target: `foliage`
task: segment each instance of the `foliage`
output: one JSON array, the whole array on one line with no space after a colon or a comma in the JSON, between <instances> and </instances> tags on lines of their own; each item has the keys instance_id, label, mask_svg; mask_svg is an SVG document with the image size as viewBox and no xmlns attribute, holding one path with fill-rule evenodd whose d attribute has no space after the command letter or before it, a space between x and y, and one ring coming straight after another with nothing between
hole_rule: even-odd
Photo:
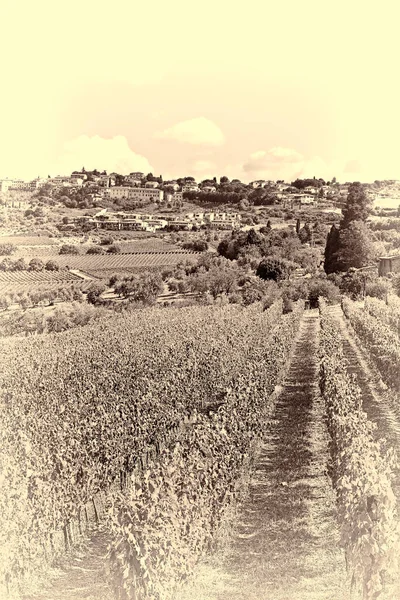
<instances>
[{"instance_id":1,"label":"foliage","mask_svg":"<svg viewBox=\"0 0 400 600\"><path fill-rule=\"evenodd\" d=\"M340 247L340 232L337 226L333 224L329 233L328 233L324 255L325 257L324 265L324 269L327 274L330 274L341 270L341 266L340 262L338 258L338 254Z\"/></svg>"},{"instance_id":2,"label":"foliage","mask_svg":"<svg viewBox=\"0 0 400 600\"><path fill-rule=\"evenodd\" d=\"M115 498L113 526L114 539L110 555L116 590L124 600L157 598L171 599L180 583L190 575L198 559L208 551L225 509L235 496L235 485L245 465L255 439L263 434L262 417L268 410L264 395L271 393L291 345L290 337L298 325L299 311L281 321L270 336L266 336L263 342L258 341L254 352L246 345L241 347L245 368L224 392L218 406L205 414L194 411L186 421L173 450L164 449L159 460L151 462L143 474L136 473L126 493L119 493Z\"/></svg>"},{"instance_id":3,"label":"foliage","mask_svg":"<svg viewBox=\"0 0 400 600\"><path fill-rule=\"evenodd\" d=\"M93 246L89 247L86 253L89 254L103 254L103 250L101 247L97 246Z\"/></svg>"},{"instance_id":4,"label":"foliage","mask_svg":"<svg viewBox=\"0 0 400 600\"><path fill-rule=\"evenodd\" d=\"M377 257L371 233L366 225L359 221L353 221L345 228L341 229L339 241L339 250L337 253L337 258L342 270L347 270L352 267L359 268L369 265L375 261Z\"/></svg>"},{"instance_id":5,"label":"foliage","mask_svg":"<svg viewBox=\"0 0 400 600\"><path fill-rule=\"evenodd\" d=\"M325 258L324 269L327 274L333 273L339 271L344 271L352 267L360 268L369 264L376 258L376 251L374 247L371 234L365 223L367 218L371 211L371 200L368 196L363 185L356 182L349 186L348 194L345 205L342 210L343 217L338 230L334 224L328 235L325 250Z\"/></svg>"},{"instance_id":6,"label":"foliage","mask_svg":"<svg viewBox=\"0 0 400 600\"><path fill-rule=\"evenodd\" d=\"M199 252L207 251L208 249L208 245L207 241L203 240L195 240L191 242L186 242L182 244L183 249Z\"/></svg>"},{"instance_id":7,"label":"foliage","mask_svg":"<svg viewBox=\"0 0 400 600\"><path fill-rule=\"evenodd\" d=\"M246 309L237 306L172 309L148 309L120 315L55 335L31 337L28 342L18 339L3 340L0 346L1 373L0 380L0 457L2 472L0 483L0 541L4 558L0 565L0 586L6 579L10 588L16 587L19 577L27 577L45 561L44 550L50 533L62 528L84 503L101 489L106 489L120 477L120 471L131 472L142 453L192 412L208 402L216 402L243 376L252 382L260 408L275 384L277 375L285 362L298 322L299 314L280 322L281 307L278 303L263 313L259 305ZM237 424L247 428L246 403ZM234 394L239 410L243 401Z\"/></svg>"},{"instance_id":8,"label":"foliage","mask_svg":"<svg viewBox=\"0 0 400 600\"><path fill-rule=\"evenodd\" d=\"M65 254L78 255L80 254L79 249L76 245L66 244L65 244L60 247L59 254L61 255Z\"/></svg>"},{"instance_id":9,"label":"foliage","mask_svg":"<svg viewBox=\"0 0 400 600\"><path fill-rule=\"evenodd\" d=\"M95 305L101 303L101 295L105 292L106 288L106 286L102 283L96 283L98 282L91 284L87 292L87 300L90 304L94 304Z\"/></svg>"},{"instance_id":10,"label":"foliage","mask_svg":"<svg viewBox=\"0 0 400 600\"><path fill-rule=\"evenodd\" d=\"M303 190L307 187L314 187L319 188L325 185L325 181L322 179L315 179L308 178L304 179L296 179L293 183L292 181L291 185L299 190Z\"/></svg>"},{"instance_id":11,"label":"foliage","mask_svg":"<svg viewBox=\"0 0 400 600\"><path fill-rule=\"evenodd\" d=\"M268 256L261 261L258 266L256 271L256 275L263 279L269 280L280 281L289 278L291 273L295 270L296 266L295 263L285 259L280 258L276 258L272 256Z\"/></svg>"},{"instance_id":12,"label":"foliage","mask_svg":"<svg viewBox=\"0 0 400 600\"><path fill-rule=\"evenodd\" d=\"M144 305L149 305L154 304L158 295L160 294L163 289L163 281L161 275L158 273L154 273L149 271L141 274L123 278L121 281L116 282L115 287L115 292L131 301L141 303Z\"/></svg>"},{"instance_id":13,"label":"foliage","mask_svg":"<svg viewBox=\"0 0 400 600\"><path fill-rule=\"evenodd\" d=\"M21 313L15 312L0 320L0 337L21 336L29 337L30 336L64 331L68 329L84 325L93 319L104 318L108 313L107 309L96 308L86 305L80 305L81 300L78 293L71 295L70 299L74 302L67 307L63 306L57 307L53 314L43 310L28 311ZM53 295L50 291L42 300L50 301ZM26 300L26 304L32 304L32 296L28 296ZM0 306L4 306L1 298L0 300Z\"/></svg>"},{"instance_id":14,"label":"foliage","mask_svg":"<svg viewBox=\"0 0 400 600\"><path fill-rule=\"evenodd\" d=\"M116 254L114 253L119 253L121 252L121 248L120 246L116 244L111 244L107 250L107 253L111 253Z\"/></svg>"},{"instance_id":15,"label":"foliage","mask_svg":"<svg viewBox=\"0 0 400 600\"><path fill-rule=\"evenodd\" d=\"M391 290L391 286L390 282L381 278L374 281L366 282L365 293L368 296L381 299L385 299Z\"/></svg>"},{"instance_id":16,"label":"foliage","mask_svg":"<svg viewBox=\"0 0 400 600\"><path fill-rule=\"evenodd\" d=\"M372 200L368 196L364 187L360 182L356 182L349 185L348 194L345 205L342 210L343 218L341 224L341 229L346 229L352 222L357 221L365 222L371 211Z\"/></svg>"},{"instance_id":17,"label":"foliage","mask_svg":"<svg viewBox=\"0 0 400 600\"><path fill-rule=\"evenodd\" d=\"M365 345L373 359L384 381L395 389L400 390L400 379L398 375L400 371L400 341L399 337L383 319L378 319L370 313L359 308L350 299L345 299L343 303L343 309L346 316L349 320L356 333Z\"/></svg>"},{"instance_id":18,"label":"foliage","mask_svg":"<svg viewBox=\"0 0 400 600\"><path fill-rule=\"evenodd\" d=\"M58 263L53 260L48 260L45 265L45 269L49 271L57 271L59 270L59 266Z\"/></svg>"},{"instance_id":19,"label":"foliage","mask_svg":"<svg viewBox=\"0 0 400 600\"><path fill-rule=\"evenodd\" d=\"M325 308L321 299L321 360L320 383L326 406L328 428L332 439L331 448L331 473L337 494L341 532L341 541L346 553L346 563L353 589L360 590L364 600L373 600L388 590L390 576L398 573L399 547L399 529L396 517L396 503L391 483L396 458L391 450L384 452L382 442L374 439L374 427L362 409L361 391L353 378L348 374L337 324Z\"/></svg>"},{"instance_id":20,"label":"foliage","mask_svg":"<svg viewBox=\"0 0 400 600\"><path fill-rule=\"evenodd\" d=\"M15 245L10 243L0 243L0 256L8 256L14 253L16 250L17 249Z\"/></svg>"},{"instance_id":21,"label":"foliage","mask_svg":"<svg viewBox=\"0 0 400 600\"><path fill-rule=\"evenodd\" d=\"M45 264L44 263L41 259L37 258L33 258L29 263L29 270L34 271L41 271L45 268Z\"/></svg>"},{"instance_id":22,"label":"foliage","mask_svg":"<svg viewBox=\"0 0 400 600\"><path fill-rule=\"evenodd\" d=\"M390 295L385 295L386 303L376 297L367 296L364 305L364 310L379 321L390 328L394 332L400 336L400 301L396 296Z\"/></svg>"}]
</instances>

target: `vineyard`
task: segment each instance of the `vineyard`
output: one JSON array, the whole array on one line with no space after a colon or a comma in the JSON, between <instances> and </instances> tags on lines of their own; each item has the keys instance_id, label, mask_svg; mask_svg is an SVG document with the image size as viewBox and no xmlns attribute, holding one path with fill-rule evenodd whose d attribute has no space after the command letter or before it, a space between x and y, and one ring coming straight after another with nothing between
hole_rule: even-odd
<instances>
[{"instance_id":1,"label":"vineyard","mask_svg":"<svg viewBox=\"0 0 400 600\"><path fill-rule=\"evenodd\" d=\"M397 309L386 305L381 301L372 302L368 301L366 304L366 309L361 308L347 298L343 304L343 308L344 312L355 332L359 337L372 357L379 371L384 382L395 390L400 391L400 340L397 327L398 323L398 317L396 317Z\"/></svg>"},{"instance_id":2,"label":"vineyard","mask_svg":"<svg viewBox=\"0 0 400 600\"><path fill-rule=\"evenodd\" d=\"M399 538L398 493L393 482L398 469L395 435L384 443L381 430L365 412L362 367L356 378L350 370L350 360L341 322L370 355L385 382L397 393L399 363L398 308L395 299L384 302L367 298L364 307L347 299L333 309L320 300L320 311L304 311L300 302L286 315L279 300L266 311L258 303L246 308L236 305L160 309L156 307L97 319L77 329L24 340L8 338L1 341L1 418L0 541L5 557L0 564L0 596L31 599L28 582L48 572L48 566L86 530L87 507L100 497L104 499L103 521L108 547L107 568L98 557L98 569L108 573L104 598L123 600L183 600L186 583L196 580L199 567L217 553L221 528L230 528L235 514L252 532L233 539L232 556L223 567L227 578L243 577L242 597L233 586L219 596L214 588L207 591L208 600L229 600L250 597L266 599L265 580L274 585L275 599L294 598L392 599L399 596ZM255 468L264 483L250 487L250 496L241 509L241 491ZM323 519L326 534L304 531L305 524L318 518ZM123 261L131 255L93 256L75 259ZM314 557L316 552L322 575L301 566ZM331 586L319 595L308 595L316 583ZM288 547L282 546L275 524L287 535ZM55 597L51 589L37 598L49 600ZM204 600L195 586L189 596ZM321 491L314 491L317 477Z\"/></svg>"},{"instance_id":3,"label":"vineyard","mask_svg":"<svg viewBox=\"0 0 400 600\"><path fill-rule=\"evenodd\" d=\"M45 290L48 291L57 291L62 287L68 288L72 286L79 287L82 291L86 291L90 285L90 280L84 280L77 275L67 270L51 271L43 270L45 271L20 271L4 272L0 271L0 293L3 298L6 295Z\"/></svg>"},{"instance_id":4,"label":"vineyard","mask_svg":"<svg viewBox=\"0 0 400 600\"><path fill-rule=\"evenodd\" d=\"M191 261L196 261L200 254L183 250L182 252L142 252L127 254L103 255L87 255L77 256L61 255L56 258L56 262L62 267L68 266L71 269L78 269L98 277L102 278L105 274L109 275L120 272L131 273L142 270L166 267L172 267L182 262Z\"/></svg>"}]
</instances>

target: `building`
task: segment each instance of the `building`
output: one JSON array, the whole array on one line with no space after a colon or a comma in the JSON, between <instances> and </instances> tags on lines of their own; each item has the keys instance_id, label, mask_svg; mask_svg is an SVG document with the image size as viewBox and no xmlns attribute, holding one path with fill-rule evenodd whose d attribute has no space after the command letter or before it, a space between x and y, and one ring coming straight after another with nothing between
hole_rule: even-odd
<instances>
[{"instance_id":1,"label":"building","mask_svg":"<svg viewBox=\"0 0 400 600\"><path fill-rule=\"evenodd\" d=\"M319 189L313 186L308 186L304 188L304 192L309 195L314 195L318 193Z\"/></svg>"},{"instance_id":2,"label":"building","mask_svg":"<svg viewBox=\"0 0 400 600\"><path fill-rule=\"evenodd\" d=\"M133 172L128 175L130 176L127 176L127 179L131 178L134 180L136 180L141 181L144 177L144 173L142 172Z\"/></svg>"},{"instance_id":3,"label":"building","mask_svg":"<svg viewBox=\"0 0 400 600\"><path fill-rule=\"evenodd\" d=\"M379 276L384 276L390 273L394 272L396 273L400 272L400 255L395 256L379 257L379 265L378 272Z\"/></svg>"},{"instance_id":4,"label":"building","mask_svg":"<svg viewBox=\"0 0 400 600\"><path fill-rule=\"evenodd\" d=\"M87 174L85 173L72 173L70 179L75 180L75 179L85 181L87 178Z\"/></svg>"},{"instance_id":5,"label":"building","mask_svg":"<svg viewBox=\"0 0 400 600\"><path fill-rule=\"evenodd\" d=\"M207 193L211 193L216 192L216 187L212 186L205 186L201 188L201 191Z\"/></svg>"},{"instance_id":6,"label":"building","mask_svg":"<svg viewBox=\"0 0 400 600\"><path fill-rule=\"evenodd\" d=\"M114 186L115 187L110 187L105 190L105 195L112 200L123 199L141 202L162 202L164 197L163 191L158 189L136 187Z\"/></svg>"},{"instance_id":7,"label":"building","mask_svg":"<svg viewBox=\"0 0 400 600\"><path fill-rule=\"evenodd\" d=\"M148 188L158 188L160 184L156 181L148 181L145 183L145 187Z\"/></svg>"},{"instance_id":8,"label":"building","mask_svg":"<svg viewBox=\"0 0 400 600\"><path fill-rule=\"evenodd\" d=\"M239 227L239 223L236 219L222 218L216 218L208 225L213 229L225 229L229 230L231 229L235 229Z\"/></svg>"},{"instance_id":9,"label":"building","mask_svg":"<svg viewBox=\"0 0 400 600\"><path fill-rule=\"evenodd\" d=\"M192 183L194 184L187 184L182 187L182 192L196 192L200 191L200 189L196 183Z\"/></svg>"},{"instance_id":10,"label":"building","mask_svg":"<svg viewBox=\"0 0 400 600\"><path fill-rule=\"evenodd\" d=\"M253 181L249 184L255 189L265 187L265 185L269 182L266 180L256 180L254 181Z\"/></svg>"},{"instance_id":11,"label":"building","mask_svg":"<svg viewBox=\"0 0 400 600\"><path fill-rule=\"evenodd\" d=\"M313 205L315 201L315 197L313 195L303 194L293 195L293 200L301 205Z\"/></svg>"},{"instance_id":12,"label":"building","mask_svg":"<svg viewBox=\"0 0 400 600\"><path fill-rule=\"evenodd\" d=\"M141 178L136 176L136 174L132 174L125 177L124 181L129 184L129 185L138 187L141 186L142 180Z\"/></svg>"}]
</instances>

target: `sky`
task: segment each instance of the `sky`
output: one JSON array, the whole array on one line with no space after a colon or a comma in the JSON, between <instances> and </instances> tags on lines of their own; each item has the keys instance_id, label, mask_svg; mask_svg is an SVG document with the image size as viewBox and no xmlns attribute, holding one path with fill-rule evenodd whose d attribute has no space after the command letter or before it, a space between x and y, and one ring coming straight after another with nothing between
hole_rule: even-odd
<instances>
[{"instance_id":1,"label":"sky","mask_svg":"<svg viewBox=\"0 0 400 600\"><path fill-rule=\"evenodd\" d=\"M283 179L289 182L297 177L336 177L338 181L372 181L376 179L399 179L400 102L398 26L400 11L397 0L300 0L249 0L235 3L229 0L152 0L139 4L130 0L34 0L2 0L0 7L0 63L2 78L0 97L0 177L28 178L69 173L82 167L126 174L135 171L151 172L166 179L192 175L198 180L225 175L246 182L256 179Z\"/></svg>"}]
</instances>

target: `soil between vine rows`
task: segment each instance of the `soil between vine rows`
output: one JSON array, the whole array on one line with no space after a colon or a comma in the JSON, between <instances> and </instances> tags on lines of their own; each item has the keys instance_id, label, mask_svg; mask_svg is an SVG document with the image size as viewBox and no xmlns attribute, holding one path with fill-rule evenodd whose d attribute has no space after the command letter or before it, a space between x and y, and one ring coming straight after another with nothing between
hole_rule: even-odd
<instances>
[{"instance_id":1,"label":"soil between vine rows","mask_svg":"<svg viewBox=\"0 0 400 600\"><path fill-rule=\"evenodd\" d=\"M339 548L339 533L337 528L335 495L326 471L328 460L328 435L323 418L323 402L318 390L318 341L319 319L316 311L307 311L302 320L294 352L281 395L278 400L269 438L261 449L250 486L250 493L240 509L238 522L234 526L229 551L200 565L192 583L177 596L177 600L327 600L344 600L349 598L343 551Z\"/></svg>"}]
</instances>

